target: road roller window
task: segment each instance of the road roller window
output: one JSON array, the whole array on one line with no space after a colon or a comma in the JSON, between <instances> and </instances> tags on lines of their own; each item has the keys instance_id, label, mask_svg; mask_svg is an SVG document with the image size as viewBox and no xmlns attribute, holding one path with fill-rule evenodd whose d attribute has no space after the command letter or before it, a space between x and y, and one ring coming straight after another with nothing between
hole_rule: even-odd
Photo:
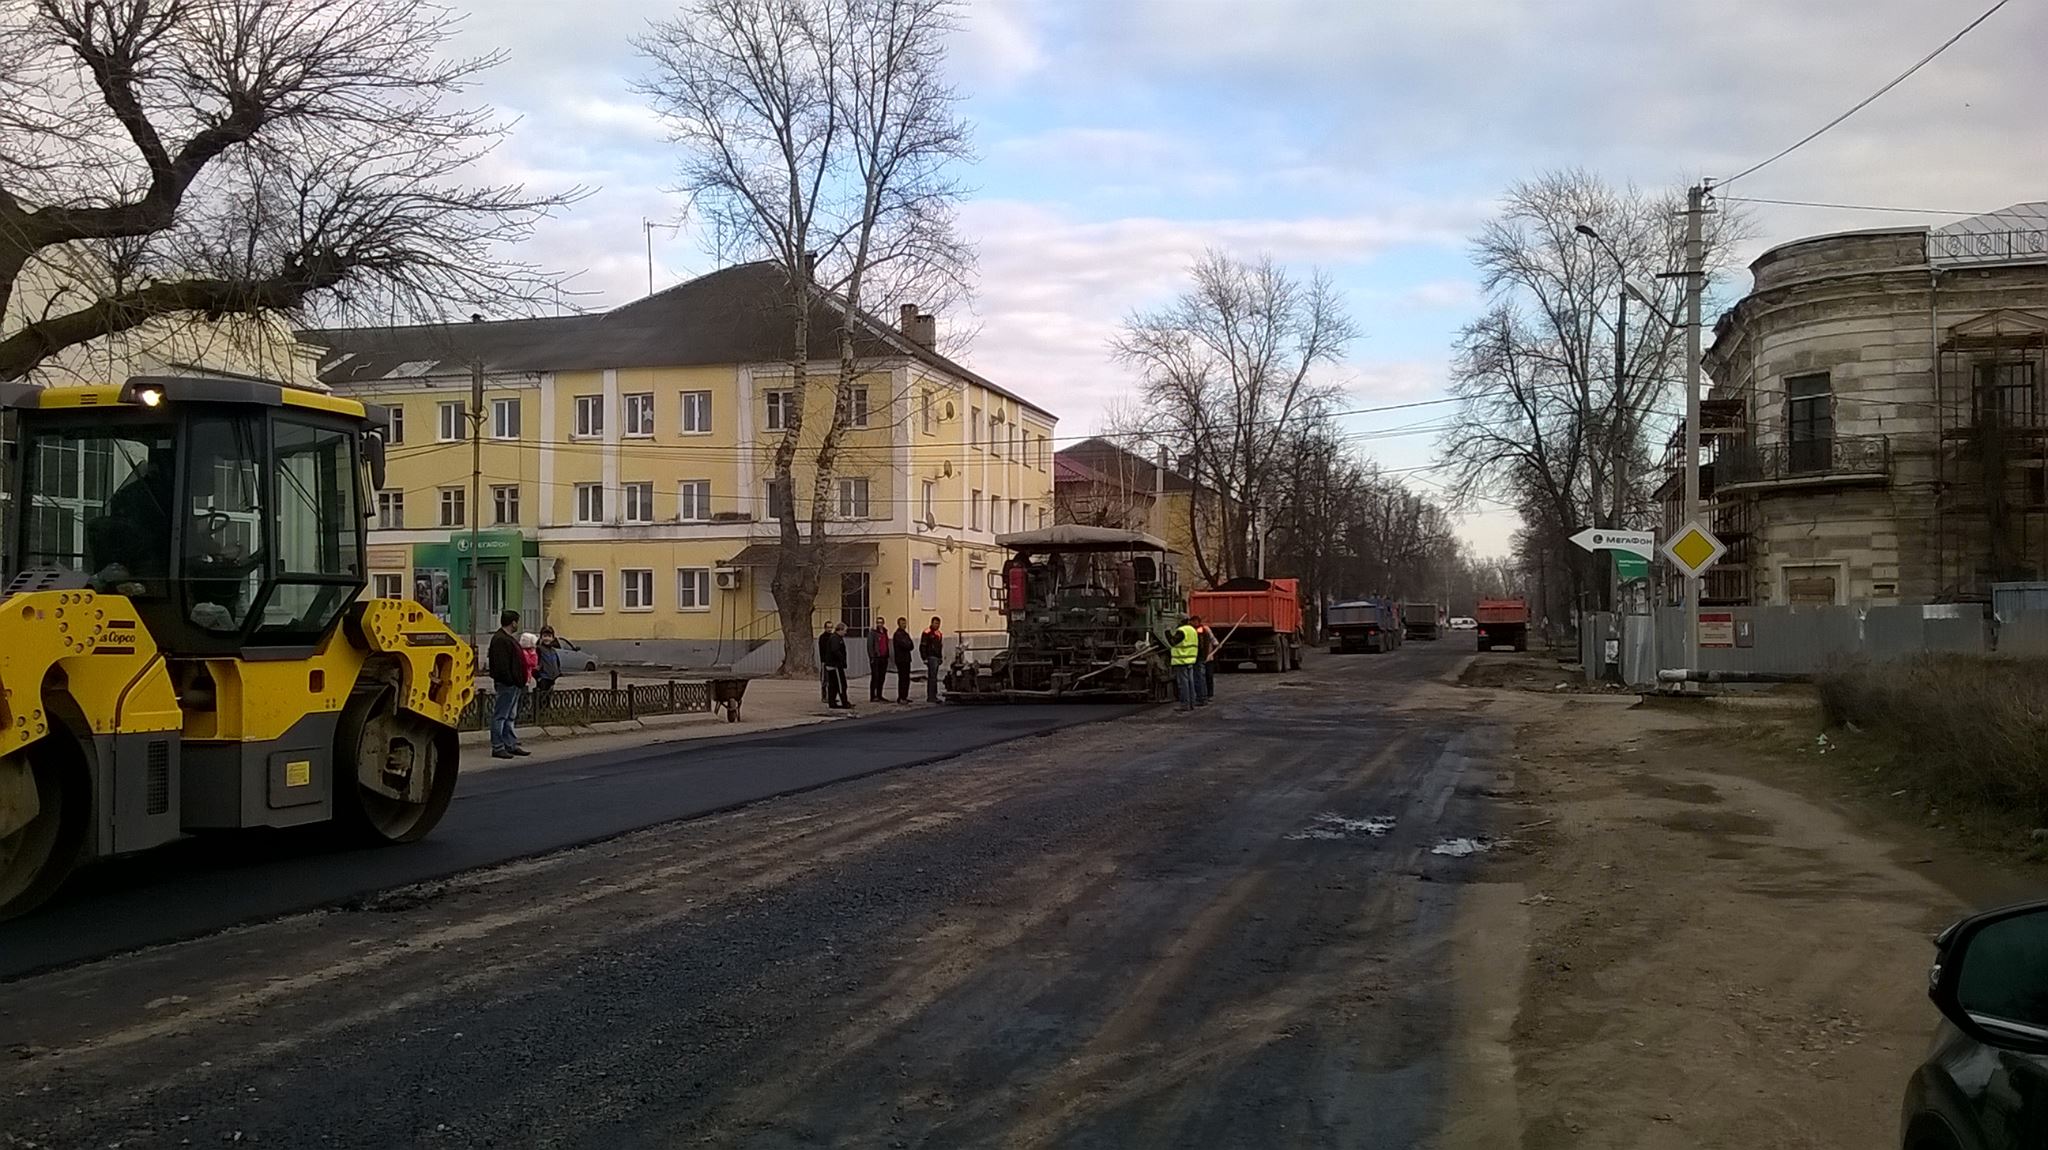
<instances>
[{"instance_id":1,"label":"road roller window","mask_svg":"<svg viewBox=\"0 0 2048 1150\"><path fill-rule=\"evenodd\" d=\"M360 486L357 479L354 435L343 430L280 419L272 425L276 464L273 472L276 537L275 581L263 603L258 634L320 633L358 594L362 581Z\"/></svg>"},{"instance_id":2,"label":"road roller window","mask_svg":"<svg viewBox=\"0 0 2048 1150\"><path fill-rule=\"evenodd\" d=\"M23 567L57 567L87 575L98 589L137 595L162 595L169 568L175 466L172 429L167 426L117 427L102 419L90 424L45 423L26 431L24 446L25 513L22 525Z\"/></svg>"},{"instance_id":3,"label":"road roller window","mask_svg":"<svg viewBox=\"0 0 2048 1150\"><path fill-rule=\"evenodd\" d=\"M183 548L186 619L203 631L230 636L238 632L261 587L263 574L262 423L255 415L206 415L192 416L188 440L190 457L184 506Z\"/></svg>"}]
</instances>

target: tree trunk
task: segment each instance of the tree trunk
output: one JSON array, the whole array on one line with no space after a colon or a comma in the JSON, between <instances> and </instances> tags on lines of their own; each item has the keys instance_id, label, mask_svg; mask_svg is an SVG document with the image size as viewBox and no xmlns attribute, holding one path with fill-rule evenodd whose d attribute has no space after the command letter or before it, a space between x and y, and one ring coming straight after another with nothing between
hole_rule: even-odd
<instances>
[{"instance_id":1,"label":"tree trunk","mask_svg":"<svg viewBox=\"0 0 2048 1150\"><path fill-rule=\"evenodd\" d=\"M778 672L793 677L816 674L816 656L811 633L822 557L814 546L807 546L794 511L793 465L803 426L807 388L811 287L807 277L792 284L794 348L792 359L791 402L785 408L785 432L775 451L773 471L776 486L769 512L778 516L780 547L771 586L785 646ZM820 507L813 501L814 520Z\"/></svg>"}]
</instances>

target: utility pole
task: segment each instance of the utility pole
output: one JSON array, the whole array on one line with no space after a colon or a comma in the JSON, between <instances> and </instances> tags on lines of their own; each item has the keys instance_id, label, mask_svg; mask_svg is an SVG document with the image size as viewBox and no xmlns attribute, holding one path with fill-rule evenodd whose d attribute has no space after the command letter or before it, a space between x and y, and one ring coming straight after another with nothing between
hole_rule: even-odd
<instances>
[{"instance_id":1,"label":"utility pole","mask_svg":"<svg viewBox=\"0 0 2048 1150\"><path fill-rule=\"evenodd\" d=\"M478 593L480 589L479 526L481 515L481 458L484 392L484 367L479 356L471 361L470 409L469 414L472 451L472 468L468 514L469 526L469 559L464 580L467 605L467 628L473 647L481 652L481 634L479 627Z\"/></svg>"},{"instance_id":2,"label":"utility pole","mask_svg":"<svg viewBox=\"0 0 2048 1150\"><path fill-rule=\"evenodd\" d=\"M1687 327L1687 373L1685 422L1684 522L1695 523L1700 515L1700 422L1702 347L1701 317L1704 280L1703 222L1709 185L1705 180L1688 190L1686 237ZM1694 574L1685 580L1686 620L1685 670L1698 668L1700 578Z\"/></svg>"},{"instance_id":3,"label":"utility pole","mask_svg":"<svg viewBox=\"0 0 2048 1150\"><path fill-rule=\"evenodd\" d=\"M655 226L653 221L643 218L642 224L646 245L646 259L648 286L648 296L654 295L654 261L652 251L652 233Z\"/></svg>"}]
</instances>

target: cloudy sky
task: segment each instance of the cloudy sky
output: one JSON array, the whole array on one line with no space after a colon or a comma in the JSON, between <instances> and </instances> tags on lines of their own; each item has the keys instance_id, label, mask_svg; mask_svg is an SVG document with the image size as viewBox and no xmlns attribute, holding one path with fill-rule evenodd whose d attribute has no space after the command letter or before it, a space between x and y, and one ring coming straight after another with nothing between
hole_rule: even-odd
<instances>
[{"instance_id":1,"label":"cloudy sky","mask_svg":"<svg viewBox=\"0 0 2048 1150\"><path fill-rule=\"evenodd\" d=\"M1465 242L1505 184L1551 167L1584 166L1616 182L1677 186L1738 171L1823 124L1955 33L1992 0L1726 0L1710 5L1649 0L967 0L951 56L979 153L962 218L980 253L972 365L1060 414L1062 436L1087 434L1132 381L1104 350L1121 317L1171 296L1189 259L1209 245L1333 273L1364 333L1332 375L1359 408L1441 397L1449 342L1480 305ZM616 305L648 290L644 219L678 223L674 152L629 85L642 68L628 40L671 5L623 0L471 0L461 48L509 52L483 95L521 120L494 164L541 188L581 184L597 190L535 237L531 258L577 276L575 306ZM2016 0L1909 81L1825 136L1735 187L1738 196L1975 212L2048 197L2048 68L2048 2ZM1430 465L1450 405L1350 417L1366 449L1390 469ZM1758 205L1758 248L1818 231L1945 221L1939 216ZM653 233L656 287L710 270L713 262L686 222ZM1464 535L1483 552L1503 550L1511 519L1481 506L1464 521ZM1408 469L1403 479L1428 492L1434 473Z\"/></svg>"}]
</instances>

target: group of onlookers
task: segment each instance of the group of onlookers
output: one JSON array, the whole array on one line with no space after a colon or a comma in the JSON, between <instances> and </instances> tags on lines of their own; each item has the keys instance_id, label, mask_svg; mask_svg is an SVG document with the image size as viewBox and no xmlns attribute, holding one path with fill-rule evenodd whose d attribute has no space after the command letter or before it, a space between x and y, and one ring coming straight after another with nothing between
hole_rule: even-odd
<instances>
[{"instance_id":1,"label":"group of onlookers","mask_svg":"<svg viewBox=\"0 0 2048 1150\"><path fill-rule=\"evenodd\" d=\"M907 618L899 617L892 633L885 618L878 617L865 642L870 672L870 702L883 702L886 677L893 666L897 675L896 703L907 704L910 700L910 679L914 655L926 667L926 702L939 702L944 640L940 617L933 616L926 630L914 638L907 628ZM823 699L827 706L836 709L852 709L847 680L848 663L847 626L842 622L827 625L818 638L818 658Z\"/></svg>"},{"instance_id":2,"label":"group of onlookers","mask_svg":"<svg viewBox=\"0 0 2048 1150\"><path fill-rule=\"evenodd\" d=\"M499 629L493 635L487 651L487 669L493 684L492 711L489 725L493 758L523 757L530 754L519 742L515 727L520 705L529 688L534 692L537 714L561 673L560 642L552 627L543 627L539 633L519 631L520 614L509 609L501 614Z\"/></svg>"}]
</instances>

